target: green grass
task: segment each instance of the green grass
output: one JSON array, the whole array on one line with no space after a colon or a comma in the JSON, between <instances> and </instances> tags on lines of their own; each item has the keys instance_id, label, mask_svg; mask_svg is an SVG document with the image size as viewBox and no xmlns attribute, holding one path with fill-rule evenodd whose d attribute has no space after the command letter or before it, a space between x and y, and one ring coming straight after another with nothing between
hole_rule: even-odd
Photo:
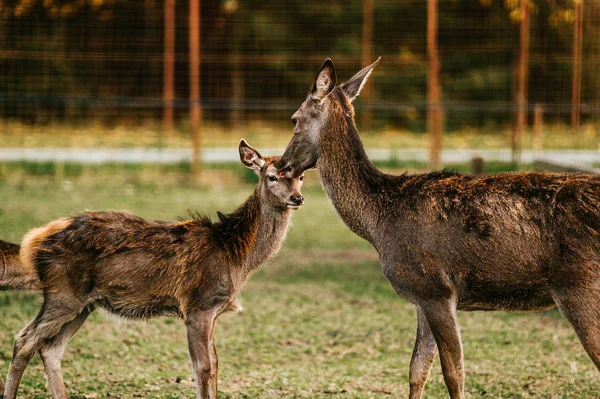
<instances>
[{"instance_id":1,"label":"green grass","mask_svg":"<svg viewBox=\"0 0 600 399\"><path fill-rule=\"evenodd\" d=\"M156 148L191 148L190 128L185 121L178 125L172 135L166 137L161 134L161 124L153 121L140 124L125 124L112 127L108 127L96 122L62 124L30 125L8 120L0 120L0 142L2 147L23 148L45 147L50 148L131 148L135 147ZM276 147L284 148L292 137L291 125L285 117L282 123L265 122L261 120L249 121L239 130L230 129L207 121L202 128L202 143L206 148L223 147L236 147L243 136L255 148ZM448 131L444 133L443 148L452 149L490 149L511 148L512 129L508 125L504 127L471 128L465 127L458 131ZM573 134L569 126L557 123L545 125L542 130L540 144L542 148L555 149L597 149L599 132L597 123L591 122L582 126L579 133ZM369 130L362 128L359 119L358 128L366 148L389 148L393 149L416 148L429 148L429 135L423 132L414 131L385 126L377 129ZM524 131L523 148L528 149L532 147L532 129Z\"/></svg>"},{"instance_id":2,"label":"green grass","mask_svg":"<svg viewBox=\"0 0 600 399\"><path fill-rule=\"evenodd\" d=\"M306 205L295 213L293 226L280 254L251 278L241 296L245 311L239 314L224 314L217 324L216 338L220 358L219 389L221 398L374 398L407 397L409 364L415 335L416 316L413 306L397 297L382 274L374 250L348 230L333 211L313 175L308 175L305 191ZM590 398L600 396L598 372L583 350L573 330L556 310L532 313L476 312L459 314L465 354L466 388L469 398ZM193 398L194 394L183 324L177 319L160 318L141 323L119 321L96 311L71 343L64 357L63 368L68 391L75 398L111 397L124 398ZM127 209L145 217L170 220L194 210L215 215L216 210L229 211L248 196L253 187L233 179L221 185L192 186L170 181L166 183L78 178L67 184L40 177L23 181L15 179L0 180L0 238L16 241L28 230L56 218L89 209ZM13 337L37 312L41 300L36 293L2 292L0 296L0 374L5 375L10 361ZM41 363L36 356L26 371L21 387L21 398L49 398ZM428 398L447 398L439 363L437 359L424 395Z\"/></svg>"},{"instance_id":3,"label":"green grass","mask_svg":"<svg viewBox=\"0 0 600 399\"><path fill-rule=\"evenodd\" d=\"M16 181L33 178L52 178L57 181L73 181L92 180L96 181L108 178L112 180L117 179L126 183L138 184L154 184L158 182L183 183L189 180L192 168L190 162L181 162L174 164L158 164L118 163L86 164L66 162L45 161L41 162L21 161L0 161L0 179ZM205 175L202 182L207 185L223 185L241 179L246 183L254 183L256 179L253 170L242 168L236 163L204 163L200 166ZM396 158L391 158L387 160L373 161L376 166L388 172L395 173L402 173L406 171L425 171L430 166L425 162L400 160ZM492 173L523 170L531 170L533 165L523 164L519 170L515 164L504 162L491 161L485 163L483 167L483 173ZM468 162L459 164L450 163L443 165L446 169L463 173L472 173L472 164Z\"/></svg>"}]
</instances>

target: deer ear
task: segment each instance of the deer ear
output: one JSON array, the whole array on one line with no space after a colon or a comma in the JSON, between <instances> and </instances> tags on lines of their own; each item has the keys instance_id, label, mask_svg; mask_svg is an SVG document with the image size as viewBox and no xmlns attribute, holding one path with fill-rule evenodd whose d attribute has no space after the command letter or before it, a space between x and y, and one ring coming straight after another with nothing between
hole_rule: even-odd
<instances>
[{"instance_id":1,"label":"deer ear","mask_svg":"<svg viewBox=\"0 0 600 399\"><path fill-rule=\"evenodd\" d=\"M312 99L320 101L326 97L332 92L335 87L336 83L336 72L335 67L332 61L328 57L320 68L318 72L312 87L310 95Z\"/></svg>"},{"instance_id":2,"label":"deer ear","mask_svg":"<svg viewBox=\"0 0 600 399\"><path fill-rule=\"evenodd\" d=\"M240 159L243 164L247 167L253 169L257 171L261 171L265 163L265 160L261 154L253 148L243 139L239 142L239 149Z\"/></svg>"},{"instance_id":3,"label":"deer ear","mask_svg":"<svg viewBox=\"0 0 600 399\"><path fill-rule=\"evenodd\" d=\"M356 74L347 82L341 86L343 90L349 98L351 102L359 95L367 80L375 67L377 66L381 59L380 56L374 63L364 68Z\"/></svg>"}]
</instances>

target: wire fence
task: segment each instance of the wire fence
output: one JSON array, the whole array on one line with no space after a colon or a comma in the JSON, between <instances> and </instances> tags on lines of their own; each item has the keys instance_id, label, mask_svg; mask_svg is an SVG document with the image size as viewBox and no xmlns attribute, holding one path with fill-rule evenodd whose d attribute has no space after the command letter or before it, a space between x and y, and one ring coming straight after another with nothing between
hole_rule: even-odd
<instances>
[{"instance_id":1,"label":"wire fence","mask_svg":"<svg viewBox=\"0 0 600 399\"><path fill-rule=\"evenodd\" d=\"M360 99L358 118L362 128L376 133L384 129L422 133L427 132L427 2L363 0L325 2L308 0L266 1L217 0L201 2L199 11L199 98L190 99L190 5L189 1L155 0L1 0L0 9L0 129L8 135L14 123L33 126L98 124L108 128L150 122L158 131L167 128L187 132L191 105L200 105L203 123L241 132L251 126L282 126L302 101L321 62L329 56L336 64L342 82L367 63L382 55L382 62L373 76L372 89ZM499 133L514 126L517 110L524 108L532 124L535 105L543 105L545 123L569 126L574 109L582 117L580 122L597 132L600 119L600 4L594 1L568 0L529 0L530 22L525 105L516 103L520 31L519 1L462 0L439 3L437 36L441 65L440 80L445 131L452 132L467 128ZM578 103L572 96L580 64ZM578 43L577 23L582 27ZM574 46L581 46L579 57Z\"/></svg>"}]
</instances>

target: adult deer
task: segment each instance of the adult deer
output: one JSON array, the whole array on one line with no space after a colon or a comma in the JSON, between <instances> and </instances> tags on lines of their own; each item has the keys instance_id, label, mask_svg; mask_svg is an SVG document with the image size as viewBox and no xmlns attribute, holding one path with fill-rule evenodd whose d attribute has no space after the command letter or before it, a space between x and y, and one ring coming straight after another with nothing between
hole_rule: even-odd
<instances>
[{"instance_id":1,"label":"adult deer","mask_svg":"<svg viewBox=\"0 0 600 399\"><path fill-rule=\"evenodd\" d=\"M202 215L178 223L150 222L128 213L110 212L89 212L55 221L25 235L20 252L22 264L37 270L44 292L44 302L37 317L17 335L4 394L5 399L14 399L23 373L30 360L38 350L43 361L50 388L55 399L67 397L63 381L60 362L67 344L93 310L98 307L125 318L142 319L158 316L177 316L183 318L187 329L188 344L196 387L196 398L217 398L217 356L214 339L215 321L224 311L240 309L237 300L238 293L253 271L278 252L285 237L293 209L298 209L304 202L300 192L303 176L287 179L279 177L275 165L280 157L264 157L242 140L239 147L241 161L260 175L258 185L246 202L229 215L219 214L219 221L214 223Z\"/></svg>"},{"instance_id":2,"label":"adult deer","mask_svg":"<svg viewBox=\"0 0 600 399\"><path fill-rule=\"evenodd\" d=\"M584 347L596 366L600 367L600 177L582 174L524 173L471 176L443 171L424 174L396 176L382 173L368 159L356 129L352 103L379 60L359 72L346 83L336 87L336 72L332 61L327 59L319 70L306 100L292 117L294 134L278 166L280 173L289 177L299 176L307 169L316 167L327 194L338 213L351 230L372 244L378 252L383 272L398 294L416 305L418 322L416 342L410 365L410 398L420 398L438 349L443 375L451 398L464 398L464 375L462 346L456 310L496 310L522 311L548 308L556 304L574 327Z\"/></svg>"}]
</instances>

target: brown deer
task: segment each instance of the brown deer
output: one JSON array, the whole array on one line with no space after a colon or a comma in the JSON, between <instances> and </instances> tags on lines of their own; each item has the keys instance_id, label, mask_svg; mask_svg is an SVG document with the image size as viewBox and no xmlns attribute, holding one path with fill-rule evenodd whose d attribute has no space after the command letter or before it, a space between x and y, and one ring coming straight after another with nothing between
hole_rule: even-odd
<instances>
[{"instance_id":1,"label":"brown deer","mask_svg":"<svg viewBox=\"0 0 600 399\"><path fill-rule=\"evenodd\" d=\"M33 270L23 268L19 259L19 254L20 246L12 243L0 240L0 291L7 290L41 290L41 285L37 277L37 273ZM4 390L4 383L0 377L0 398Z\"/></svg>"},{"instance_id":2,"label":"brown deer","mask_svg":"<svg viewBox=\"0 0 600 399\"><path fill-rule=\"evenodd\" d=\"M229 215L218 214L220 221L212 222L204 215L176 223L150 222L131 214L116 212L86 212L76 216L60 219L28 233L23 240L20 253L22 263L36 270L44 290L44 302L37 317L18 334L4 392L4 399L15 399L22 373L30 360L38 350L43 361L50 388L55 399L67 397L61 373L61 359L68 342L95 308L101 308L119 316L132 319L145 319L157 316L179 316L185 321L197 398L217 398L217 356L214 339L215 321L222 312L239 310L238 293L253 271L278 252L287 232L292 210L300 208L304 200L300 192L303 177L288 179L279 177L275 165L280 157L263 157L242 139L239 148L241 162L258 173L259 182L252 195L239 208Z\"/></svg>"},{"instance_id":3,"label":"brown deer","mask_svg":"<svg viewBox=\"0 0 600 399\"><path fill-rule=\"evenodd\" d=\"M0 290L37 290L41 289L41 285L37 277L37 273L33 270L27 269L22 266L19 259L19 255L20 245L0 240Z\"/></svg>"},{"instance_id":4,"label":"brown deer","mask_svg":"<svg viewBox=\"0 0 600 399\"><path fill-rule=\"evenodd\" d=\"M548 308L556 304L575 329L585 349L600 370L600 176L535 172L471 176L443 171L422 174L398 176L382 173L368 159L357 131L352 103L379 60L359 72L346 83L336 87L336 72L332 61L327 59L319 70L306 100L292 117L294 134L278 166L281 174L290 178L300 175L307 169L316 167L322 183L335 209L351 230L372 244L378 253L383 272L399 295L416 305L418 320L416 341L410 365L410 398L420 398L438 349L445 382L451 398L464 398L464 374L462 346L457 318L457 310L495 310L522 311Z\"/></svg>"}]
</instances>

